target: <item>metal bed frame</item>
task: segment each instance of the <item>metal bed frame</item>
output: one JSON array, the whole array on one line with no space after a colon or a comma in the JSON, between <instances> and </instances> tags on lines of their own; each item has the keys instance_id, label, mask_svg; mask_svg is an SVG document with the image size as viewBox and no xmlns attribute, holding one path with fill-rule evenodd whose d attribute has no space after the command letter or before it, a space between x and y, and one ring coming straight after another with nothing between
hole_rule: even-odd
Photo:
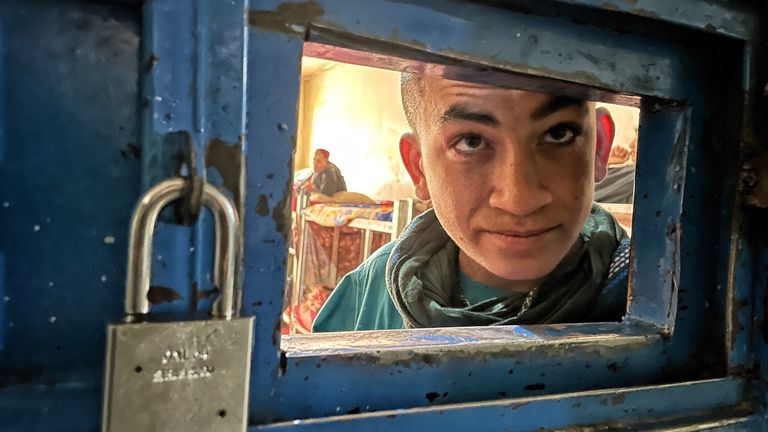
<instances>
[{"instance_id":1,"label":"metal bed frame","mask_svg":"<svg viewBox=\"0 0 768 432\"><path fill-rule=\"evenodd\" d=\"M410 198L394 200L393 205L392 221L385 221L361 218L357 218L351 221L347 226L360 230L363 241L360 257L361 263L372 254L372 238L374 232L390 234L391 240L395 240L413 218L415 211L414 200ZM308 243L306 233L308 221L303 214L303 210L309 206L309 195L302 191L297 198L296 212L292 215L298 222L298 235L296 243L296 249L289 247L289 254L291 281L285 285L290 291L290 302L292 309L297 306L304 294L305 260ZM334 227L331 254L331 279L336 281L339 249L340 227ZM295 325L296 321L291 319L291 333L295 333Z\"/></svg>"}]
</instances>

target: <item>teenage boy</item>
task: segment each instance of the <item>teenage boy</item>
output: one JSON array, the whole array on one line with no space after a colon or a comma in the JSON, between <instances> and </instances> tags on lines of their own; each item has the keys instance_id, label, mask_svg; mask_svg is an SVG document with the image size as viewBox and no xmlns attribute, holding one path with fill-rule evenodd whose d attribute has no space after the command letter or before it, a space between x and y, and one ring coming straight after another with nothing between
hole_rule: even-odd
<instances>
[{"instance_id":1,"label":"teenage boy","mask_svg":"<svg viewBox=\"0 0 768 432\"><path fill-rule=\"evenodd\" d=\"M593 204L594 183L605 177L613 136L613 124L607 110L596 110L593 103L573 98L455 81L432 76L403 74L401 85L403 107L412 132L401 136L400 152L419 199L430 200L434 208L415 218L397 240L383 247L343 278L315 320L313 332L431 327L553 323L619 320L625 311L627 296L628 237L610 213Z\"/></svg>"}]
</instances>

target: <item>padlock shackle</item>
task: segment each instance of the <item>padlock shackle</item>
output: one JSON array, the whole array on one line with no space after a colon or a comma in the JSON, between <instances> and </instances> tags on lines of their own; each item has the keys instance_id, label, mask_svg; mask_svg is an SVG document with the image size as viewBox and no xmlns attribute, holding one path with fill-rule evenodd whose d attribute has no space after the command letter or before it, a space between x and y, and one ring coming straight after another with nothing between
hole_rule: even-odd
<instances>
[{"instance_id":1,"label":"padlock shackle","mask_svg":"<svg viewBox=\"0 0 768 432\"><path fill-rule=\"evenodd\" d=\"M142 196L133 214L130 230L126 292L125 311L128 316L149 313L150 307L148 296L150 285L152 261L152 244L155 224L161 210L171 202L182 197L185 185L185 178L173 178L158 183ZM213 317L229 319L235 316L235 262L239 224L239 220L235 206L231 199L209 183L204 184L202 196L202 205L211 209L214 216L216 241L214 263L214 282L219 290L219 299L212 311Z\"/></svg>"}]
</instances>

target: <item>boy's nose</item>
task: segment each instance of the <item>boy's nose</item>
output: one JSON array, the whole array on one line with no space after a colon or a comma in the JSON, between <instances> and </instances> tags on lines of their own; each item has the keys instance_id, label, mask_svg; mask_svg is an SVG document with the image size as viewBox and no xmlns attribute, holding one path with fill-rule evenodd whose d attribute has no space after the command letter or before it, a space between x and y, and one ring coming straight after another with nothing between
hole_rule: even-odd
<instances>
[{"instance_id":1,"label":"boy's nose","mask_svg":"<svg viewBox=\"0 0 768 432\"><path fill-rule=\"evenodd\" d=\"M523 151L517 151L500 161L493 173L491 181L493 185L489 201L490 206L507 212L517 216L526 216L534 213L552 201L552 195L543 181L543 173L539 172L535 158Z\"/></svg>"}]
</instances>

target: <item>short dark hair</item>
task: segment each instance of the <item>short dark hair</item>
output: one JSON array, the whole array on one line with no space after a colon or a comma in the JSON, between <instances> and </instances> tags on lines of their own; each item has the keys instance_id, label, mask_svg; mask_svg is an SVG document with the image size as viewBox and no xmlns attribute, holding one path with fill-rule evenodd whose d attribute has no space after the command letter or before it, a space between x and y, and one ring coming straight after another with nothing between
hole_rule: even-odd
<instances>
[{"instance_id":1,"label":"short dark hair","mask_svg":"<svg viewBox=\"0 0 768 432\"><path fill-rule=\"evenodd\" d=\"M421 108L425 85L422 76L417 74L403 72L401 75L400 85L401 95L401 101L407 122L414 133L418 134L418 127L420 124Z\"/></svg>"}]
</instances>

